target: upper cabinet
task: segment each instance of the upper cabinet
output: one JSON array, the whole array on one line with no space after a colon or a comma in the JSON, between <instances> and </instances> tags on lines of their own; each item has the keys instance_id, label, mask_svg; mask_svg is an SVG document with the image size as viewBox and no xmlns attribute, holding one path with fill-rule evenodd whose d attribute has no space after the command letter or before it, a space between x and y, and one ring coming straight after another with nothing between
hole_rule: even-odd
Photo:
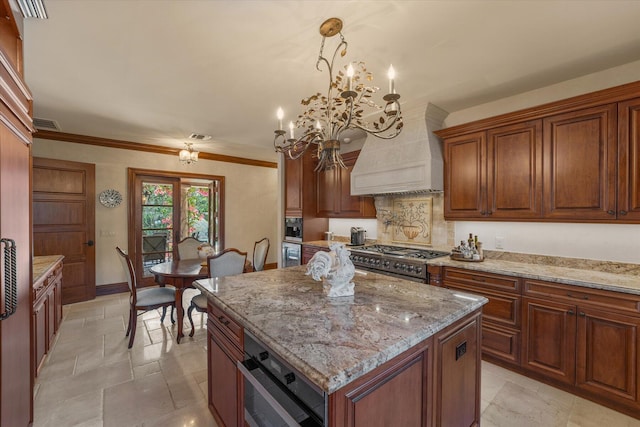
<instances>
[{"instance_id":1,"label":"upper cabinet","mask_svg":"<svg viewBox=\"0 0 640 427\"><path fill-rule=\"evenodd\" d=\"M445 148L445 217L463 219L467 218L512 219L537 218L540 214L541 210L542 181L541 176L542 136L542 123L538 120L474 133L448 139Z\"/></svg>"},{"instance_id":2,"label":"upper cabinet","mask_svg":"<svg viewBox=\"0 0 640 427\"><path fill-rule=\"evenodd\" d=\"M640 223L640 82L621 86L500 116L441 130L435 133L444 140L445 164L445 219L580 222L617 222Z\"/></svg>"},{"instance_id":3,"label":"upper cabinet","mask_svg":"<svg viewBox=\"0 0 640 427\"><path fill-rule=\"evenodd\" d=\"M285 217L302 217L303 205L303 190L304 186L303 179L303 158L293 160L285 156L284 158L285 192Z\"/></svg>"},{"instance_id":4,"label":"upper cabinet","mask_svg":"<svg viewBox=\"0 0 640 427\"><path fill-rule=\"evenodd\" d=\"M354 151L342 155L346 169L338 168L317 172L316 190L317 200L317 209L316 214L319 217L330 218L376 218L376 213L373 197L355 196L350 195L351 172L359 155L360 151Z\"/></svg>"}]
</instances>

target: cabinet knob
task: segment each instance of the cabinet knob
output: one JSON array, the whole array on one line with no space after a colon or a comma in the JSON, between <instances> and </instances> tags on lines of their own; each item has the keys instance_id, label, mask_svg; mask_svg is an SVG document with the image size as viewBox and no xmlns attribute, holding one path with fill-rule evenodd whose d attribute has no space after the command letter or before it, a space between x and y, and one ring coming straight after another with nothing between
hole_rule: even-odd
<instances>
[{"instance_id":1,"label":"cabinet knob","mask_svg":"<svg viewBox=\"0 0 640 427\"><path fill-rule=\"evenodd\" d=\"M619 213L621 215L627 215L628 212L624 210L620 210Z\"/></svg>"},{"instance_id":2,"label":"cabinet knob","mask_svg":"<svg viewBox=\"0 0 640 427\"><path fill-rule=\"evenodd\" d=\"M608 209L607 214L611 215L615 215L615 211L611 210L609 210Z\"/></svg>"},{"instance_id":3,"label":"cabinet knob","mask_svg":"<svg viewBox=\"0 0 640 427\"><path fill-rule=\"evenodd\" d=\"M576 313L572 310L570 310L566 313L569 315L573 315Z\"/></svg>"},{"instance_id":4,"label":"cabinet knob","mask_svg":"<svg viewBox=\"0 0 640 427\"><path fill-rule=\"evenodd\" d=\"M585 313L583 312L579 312L579 316L580 316L584 317L585 315Z\"/></svg>"}]
</instances>

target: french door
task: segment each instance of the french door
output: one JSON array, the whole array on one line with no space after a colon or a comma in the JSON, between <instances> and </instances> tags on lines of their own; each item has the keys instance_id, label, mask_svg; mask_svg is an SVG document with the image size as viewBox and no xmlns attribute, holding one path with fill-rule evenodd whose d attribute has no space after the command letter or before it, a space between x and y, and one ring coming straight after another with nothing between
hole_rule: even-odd
<instances>
[{"instance_id":1,"label":"french door","mask_svg":"<svg viewBox=\"0 0 640 427\"><path fill-rule=\"evenodd\" d=\"M153 284L154 279L149 270L153 265L173 260L177 255L177 243L187 237L192 237L204 243L208 243L218 250L223 247L222 224L223 177L187 174L163 173L129 169L129 200L131 208L129 222L129 252L135 265L139 283L144 286Z\"/></svg>"}]
</instances>

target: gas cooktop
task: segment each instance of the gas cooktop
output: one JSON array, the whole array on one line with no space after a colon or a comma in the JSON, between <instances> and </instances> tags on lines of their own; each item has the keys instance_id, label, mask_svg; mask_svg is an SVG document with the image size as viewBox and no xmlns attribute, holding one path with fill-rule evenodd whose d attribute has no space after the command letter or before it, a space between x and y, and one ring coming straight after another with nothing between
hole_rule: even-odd
<instances>
[{"instance_id":1,"label":"gas cooktop","mask_svg":"<svg viewBox=\"0 0 640 427\"><path fill-rule=\"evenodd\" d=\"M418 259L431 259L449 255L449 252L437 251L429 249L424 249L412 248L397 246L383 245L376 244L372 245L367 245L356 248L351 248L351 252L362 252L375 253L395 257Z\"/></svg>"}]
</instances>

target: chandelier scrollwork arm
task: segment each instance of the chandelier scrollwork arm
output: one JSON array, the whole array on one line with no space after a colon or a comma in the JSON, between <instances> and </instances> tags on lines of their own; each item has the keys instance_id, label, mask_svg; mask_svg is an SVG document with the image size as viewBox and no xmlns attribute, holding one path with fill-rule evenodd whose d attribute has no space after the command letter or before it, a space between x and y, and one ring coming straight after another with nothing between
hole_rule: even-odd
<instances>
[{"instance_id":1,"label":"chandelier scrollwork arm","mask_svg":"<svg viewBox=\"0 0 640 427\"><path fill-rule=\"evenodd\" d=\"M341 134L348 129L358 129L382 139L392 139L401 132L403 125L401 110L399 102L400 95L395 92L393 68L390 68L389 93L384 96L385 105L381 106L375 103L372 98L380 89L375 86L369 86L365 83L373 80L373 76L366 68L364 62L353 63L336 73L334 67L336 58L346 56L348 44L341 32L343 22L335 17L325 21L320 28L320 32L323 37L315 69L322 72L322 62L326 65L329 76L327 96L317 93L300 101L305 109L296 119L295 128L302 129L304 134L296 139L294 135L294 125L291 121L289 125L290 136L286 138L287 132L282 129L282 109L278 111L279 129L275 131L274 145L275 151L283 153L293 160L303 155L312 143L317 145L316 155L319 160L316 170L331 169L337 167L345 167L340 154ZM339 34L340 40L330 60L324 56L325 39ZM339 95L334 96L334 91L341 91ZM348 142L348 138L341 141Z\"/></svg>"}]
</instances>

